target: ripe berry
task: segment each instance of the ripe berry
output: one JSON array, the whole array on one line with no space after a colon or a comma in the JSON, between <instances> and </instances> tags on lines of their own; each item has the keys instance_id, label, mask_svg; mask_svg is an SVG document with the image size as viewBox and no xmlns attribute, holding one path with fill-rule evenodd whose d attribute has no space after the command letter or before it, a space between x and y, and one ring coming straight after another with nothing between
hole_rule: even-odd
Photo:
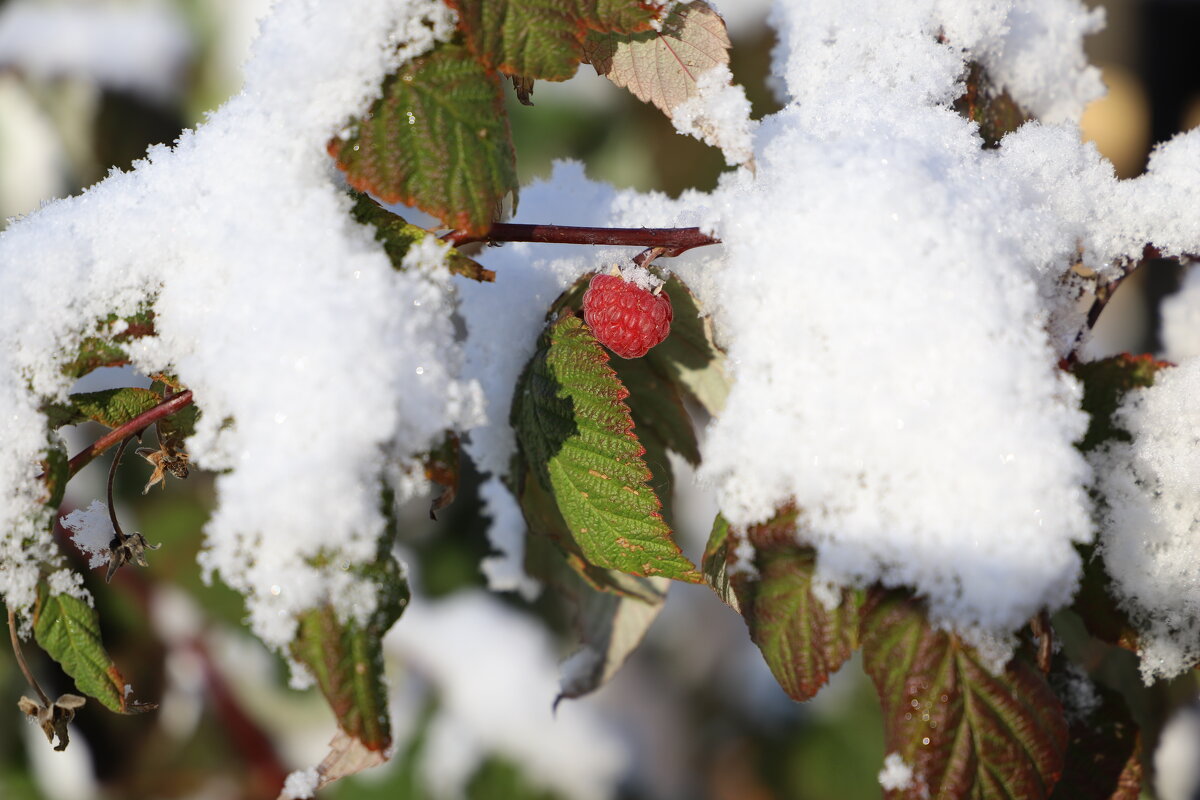
<instances>
[{"instance_id":1,"label":"ripe berry","mask_svg":"<svg viewBox=\"0 0 1200 800\"><path fill-rule=\"evenodd\" d=\"M654 294L616 275L598 274L591 281L583 299L584 318L597 340L617 355L627 359L640 357L668 336L673 315L670 299L665 293Z\"/></svg>"}]
</instances>

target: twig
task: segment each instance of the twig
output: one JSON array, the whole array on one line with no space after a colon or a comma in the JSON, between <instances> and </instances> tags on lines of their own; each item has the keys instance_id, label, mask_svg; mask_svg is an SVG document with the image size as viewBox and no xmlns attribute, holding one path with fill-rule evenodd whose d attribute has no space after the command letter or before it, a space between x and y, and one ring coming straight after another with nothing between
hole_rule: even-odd
<instances>
[{"instance_id":1,"label":"twig","mask_svg":"<svg viewBox=\"0 0 1200 800\"><path fill-rule=\"evenodd\" d=\"M128 444L136 437L134 433L122 440L110 466L107 484L107 500L110 519L114 529L116 537L119 543L124 543L127 538L120 526L116 513L113 493L116 473L124 451Z\"/></svg>"},{"instance_id":2,"label":"twig","mask_svg":"<svg viewBox=\"0 0 1200 800\"><path fill-rule=\"evenodd\" d=\"M654 261L654 260L665 253L664 248L660 247L653 247L642 251L633 257L632 261L636 266L645 267Z\"/></svg>"},{"instance_id":3,"label":"twig","mask_svg":"<svg viewBox=\"0 0 1200 800\"><path fill-rule=\"evenodd\" d=\"M441 238L454 246L481 241L490 243L511 242L630 246L661 249L661 256L677 256L693 248L721 243L719 239L704 233L698 228L613 228L503 223L494 223L484 235L473 236L461 231L453 231Z\"/></svg>"},{"instance_id":4,"label":"twig","mask_svg":"<svg viewBox=\"0 0 1200 800\"><path fill-rule=\"evenodd\" d=\"M8 623L13 651L19 667L25 678L38 695L43 707L47 708L51 707L51 702L32 674L25 661L16 631L15 612L10 606L8 610Z\"/></svg>"},{"instance_id":5,"label":"twig","mask_svg":"<svg viewBox=\"0 0 1200 800\"><path fill-rule=\"evenodd\" d=\"M134 435L138 434L146 428L192 403L193 397L191 390L186 390L172 396L153 408L143 413L121 426L110 431L69 460L68 479L75 475L98 455L113 446Z\"/></svg>"}]
</instances>

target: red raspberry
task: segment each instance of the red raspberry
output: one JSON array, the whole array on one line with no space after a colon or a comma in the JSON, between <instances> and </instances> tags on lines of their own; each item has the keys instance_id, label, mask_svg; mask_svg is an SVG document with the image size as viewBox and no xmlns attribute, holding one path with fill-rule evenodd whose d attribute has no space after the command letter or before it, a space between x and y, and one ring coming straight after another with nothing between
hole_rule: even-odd
<instances>
[{"instance_id":1,"label":"red raspberry","mask_svg":"<svg viewBox=\"0 0 1200 800\"><path fill-rule=\"evenodd\" d=\"M665 293L654 294L616 275L598 274L591 281L583 299L584 318L597 340L617 355L625 359L641 357L668 336L673 315L670 299Z\"/></svg>"}]
</instances>

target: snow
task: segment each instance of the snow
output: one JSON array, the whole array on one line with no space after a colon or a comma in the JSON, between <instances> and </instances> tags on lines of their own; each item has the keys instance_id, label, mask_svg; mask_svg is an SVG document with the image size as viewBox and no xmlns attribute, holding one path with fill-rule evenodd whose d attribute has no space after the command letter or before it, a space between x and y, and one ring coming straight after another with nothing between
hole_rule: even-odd
<instances>
[{"instance_id":1,"label":"snow","mask_svg":"<svg viewBox=\"0 0 1200 800\"><path fill-rule=\"evenodd\" d=\"M1164 299L1161 309L1161 333L1166 358L1176 362L1189 358L1200 356L1200 270L1192 267L1186 272L1181 286L1178 292Z\"/></svg>"},{"instance_id":2,"label":"snow","mask_svg":"<svg viewBox=\"0 0 1200 800\"><path fill-rule=\"evenodd\" d=\"M169 98L175 92L191 53L192 43L185 22L172 6L154 2L82 2L78 0L50 3L15 0L0 10L0 66L12 66L29 76L40 79L71 77L94 81L111 88L136 92L157 100Z\"/></svg>"},{"instance_id":3,"label":"snow","mask_svg":"<svg viewBox=\"0 0 1200 800\"><path fill-rule=\"evenodd\" d=\"M1081 339L1080 297L1090 288L1068 274L1077 261L1109 280L1153 244L1170 255L1200 251L1200 131L1158 147L1143 178L1122 182L1075 126L1082 107L1102 90L1080 42L1101 20L1076 0L904 0L779 0L770 14L781 41L774 58L787 106L753 126L738 90L708 91L679 120L708 118L732 162L755 164L726 174L713 194L639 194L588 181L580 164L557 164L550 179L525 188L516 222L628 226L700 225L724 241L667 262L707 307L734 381L725 406L708 427L699 475L734 525L764 521L786 502L802 507L803 538L818 549L819 582L910 586L928 600L935 620L986 643L996 660L1031 614L1069 602L1080 573L1076 545L1093 539L1092 476L1105 499L1101 541L1123 599L1145 637L1144 675L1170 675L1200 656L1196 485L1200 364L1191 358L1127 400L1121 418L1135 437L1086 461L1073 447L1086 427L1078 386L1057 364ZM533 352L550 303L579 276L629 258L629 249L510 244L479 255L497 273L494 285L446 276L435 240L414 248L402 272L394 271L369 230L355 224L324 144L371 101L388 70L452 34L452 15L439 0L278 0L246 62L243 92L178 141L75 197L44 206L0 235L0 592L18 609L30 606L41 564L59 564L36 477L48 440L39 407L70 388L57 366L97 318L153 306L158 336L129 348L141 372L172 369L194 393L203 416L188 449L195 465L220 473L201 565L247 595L252 629L275 647L291 639L295 613L330 598L346 616L370 612L375 591L336 566L372 560L385 521L377 505L383 481L404 501L423 489L415 457L450 428L463 432L466 451L489 479L484 488L496 555L483 566L494 589L533 591L520 566L522 527L502 485L515 444L508 419L514 383ZM481 752L495 750L531 765L539 782L583 797L604 796L621 768L620 749L588 720L548 717L558 683L552 649L528 622L479 595L412 606L387 643L437 683L449 713L430 734L431 763L443 788L459 787ZM951 111L969 60L978 60L1026 107L1043 117L983 151L977 127ZM1196 339L1195 277L1167 307L1167 346L1187 358ZM99 535L94 506L75 519L86 542ZM115 65L110 44L86 68ZM902 779L898 756L880 778ZM450 314L457 309L466 331L460 342ZM8 3L2 21L30 6Z\"/></svg>"},{"instance_id":4,"label":"snow","mask_svg":"<svg viewBox=\"0 0 1200 800\"><path fill-rule=\"evenodd\" d=\"M702 73L697 79L697 95L686 100L672 110L671 121L680 133L690 135L722 150L727 164L736 165L748 162L752 155L752 134L755 126L750 117L750 105L743 87L732 84L732 74L727 66L722 65Z\"/></svg>"},{"instance_id":5,"label":"snow","mask_svg":"<svg viewBox=\"0 0 1200 800\"><path fill-rule=\"evenodd\" d=\"M913 778L913 769L911 765L907 764L899 753L889 753L884 760L884 765L878 776L879 786L888 791L906 790L911 785Z\"/></svg>"},{"instance_id":6,"label":"snow","mask_svg":"<svg viewBox=\"0 0 1200 800\"><path fill-rule=\"evenodd\" d=\"M285 781L281 796L293 800L300 800L313 797L319 785L320 775L316 767L307 769L294 771L288 775Z\"/></svg>"},{"instance_id":7,"label":"snow","mask_svg":"<svg viewBox=\"0 0 1200 800\"><path fill-rule=\"evenodd\" d=\"M498 477L492 476L480 485L479 493L484 505L484 514L492 520L488 530L489 539L495 552L482 560L481 569L486 578L490 589L501 592L516 591L529 602L536 598L541 589L541 583L526 574L524 568L526 525L519 504Z\"/></svg>"},{"instance_id":8,"label":"snow","mask_svg":"<svg viewBox=\"0 0 1200 800\"><path fill-rule=\"evenodd\" d=\"M62 517L61 524L71 532L70 537L78 549L89 558L88 567L94 569L109 562L109 546L116 534L110 519L107 505L98 500L93 500L86 510L77 509Z\"/></svg>"},{"instance_id":9,"label":"snow","mask_svg":"<svg viewBox=\"0 0 1200 800\"><path fill-rule=\"evenodd\" d=\"M1200 359L1192 358L1175 368L1158 371L1154 386L1127 393L1114 421L1134 436L1132 442L1114 442L1094 455L1098 476L1097 487L1104 500L1100 541L1106 566L1123 607L1138 630L1142 677L1147 681L1174 676L1192 668L1200 659L1200 551L1195 544L1200 538L1200 494L1195 490L1200 477L1200 378Z\"/></svg>"},{"instance_id":10,"label":"snow","mask_svg":"<svg viewBox=\"0 0 1200 800\"><path fill-rule=\"evenodd\" d=\"M467 782L486 755L496 755L521 766L523 773L534 785L576 800L598 800L612 796L628 756L618 739L585 704L571 703L552 708L559 689L556 645L541 624L482 592L461 592L436 602L415 595L403 618L384 639L385 653L405 664L403 671L429 681L439 700L439 710L427 737L421 770L426 784L436 797L460 797ZM416 707L400 717L415 718Z\"/></svg>"},{"instance_id":11,"label":"snow","mask_svg":"<svg viewBox=\"0 0 1200 800\"><path fill-rule=\"evenodd\" d=\"M0 590L20 608L31 603L38 562L57 562L36 483L38 453L47 445L38 406L69 388L56 365L93 320L153 303L158 337L129 348L143 374L170 368L194 391L203 416L188 446L194 464L217 472L218 505L207 527L202 565L247 595L252 628L276 647L290 641L296 612L332 598L346 615L370 613L374 588L355 585L343 570L310 565L320 553L333 565L371 560L384 522L378 506L382 475L426 448L445 430L477 419L478 390L456 376L461 360L449 314L454 288L438 266L440 244L416 249L410 270L394 271L370 231L350 221L348 200L324 150L327 139L368 103L396 59L394 36L406 36L405 54L416 53L452 31L442 3L315 3L287 0L276 4L246 65L244 91L171 147L157 146L129 173L116 173L79 196L54 203L11 226L0 239L0 376L0 425L7 445L0 463L0 556L9 569L0 575ZM397 487L400 501L412 495L419 481Z\"/></svg>"},{"instance_id":12,"label":"snow","mask_svg":"<svg viewBox=\"0 0 1200 800\"><path fill-rule=\"evenodd\" d=\"M1200 745L1200 709L1193 703L1175 710L1164 728L1154 756L1155 789L1162 800L1193 800L1200 791L1200 764L1195 757Z\"/></svg>"}]
</instances>

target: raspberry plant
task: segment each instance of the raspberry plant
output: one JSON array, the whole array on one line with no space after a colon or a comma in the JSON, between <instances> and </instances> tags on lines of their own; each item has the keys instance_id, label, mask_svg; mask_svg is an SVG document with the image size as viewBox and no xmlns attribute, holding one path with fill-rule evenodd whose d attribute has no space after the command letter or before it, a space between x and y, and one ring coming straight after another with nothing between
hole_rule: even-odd
<instances>
[{"instance_id":1,"label":"raspberry plant","mask_svg":"<svg viewBox=\"0 0 1200 800\"><path fill-rule=\"evenodd\" d=\"M520 190L504 92L532 104L539 81L564 81L585 64L668 115L680 129L722 149L742 181L761 180L738 125L711 100L728 90L729 42L719 15L704 2L447 0L406 18L408 39L388 36L387 74L354 117L324 131L323 146L350 188L336 202L355 249L377 255L437 297L487 291L504 279L471 245L580 244L622 248L631 266L658 270L664 285L653 293L602 271L600 259L545 305L545 320L535 339L512 345L530 354L502 402L515 444L503 479L526 520L524 568L571 617L580 654L563 676L560 700L587 696L613 677L653 624L673 582L709 585L745 627L783 691L798 703L809 700L857 653L881 703L887 768L880 777L888 797L1137 797L1148 753L1143 744L1163 723L1121 674L1080 704L1079 687L1102 655L1131 670L1121 651L1141 652L1145 613L1113 588L1104 550L1091 539L1077 543L1083 573L1070 603L1039 607L1023 628L999 631L1001 658L978 631L930 611L935 598L922 587L870 574L832 584L823 568L822 510L787 502L743 525L718 514L699 563L683 554L672 527L670 451L695 467L706 458L696 431L721 416L736 375L726 365L722 293L681 279L673 260L724 247L714 227L590 227L503 221ZM160 329L175 324L160 295L177 291L166 280L156 291L124 299L99 320L74 320L50 364L65 385L104 367L154 365L151 387L67 393L41 380L35 368L12 363L20 385L4 396L33 402L46 432L37 464L4 473L18 536L0 556L14 654L37 699L12 699L62 749L68 746L66 723L79 714L153 712L156 700L129 686L102 640L102 620L68 563L71 546L49 537L68 482L95 457L114 448L105 499L113 537L85 546L88 516L67 517L77 543L110 578L147 586L139 567L155 562L153 534L122 531L112 494L122 454L153 427L157 446L135 449L154 469L145 490L161 483L168 493L197 466L236 475L240 462L212 442L248 423L206 394L185 348ZM215 554L204 564L248 596L251 621L324 694L340 728L328 760L288 782L287 793L308 793L394 754L381 641L413 600L397 550L396 496L414 481L441 485L431 514L453 503L460 479L462 438L473 426L460 420L442 432L422 432L415 460L398 433L361 446L373 459L363 506L377 510L375 537L300 553L304 576L285 574L267 588ZM1080 349L1116 288L1143 260L1124 258L1086 285L1086 270L1065 270L1055 280L1091 301L1056 369L1064 383L1082 388L1077 405L1091 420L1077 448L1086 455L1132 439L1121 404L1174 366L1142 355L1085 362ZM978 149L997 148L1032 116L985 67L985 54L960 50L959 94L949 108L973 122ZM23 632L95 703L67 692L52 703L24 658ZM0 237L0 277L16 276L23 231L56 214L53 205ZM55 431L88 420L108 430L72 456ZM235 560L254 570L271 558L251 529L233 550ZM1188 258L1168 233L1147 243L1145 254ZM297 607L278 605L306 582L320 589ZM437 219L428 230L406 221L398 203ZM928 41L955 47L949 28L926 31ZM447 300L441 327L421 335L445 338L454 309ZM154 174L154 160L140 163L134 174ZM1098 520L1108 501L1096 496Z\"/></svg>"}]
</instances>

